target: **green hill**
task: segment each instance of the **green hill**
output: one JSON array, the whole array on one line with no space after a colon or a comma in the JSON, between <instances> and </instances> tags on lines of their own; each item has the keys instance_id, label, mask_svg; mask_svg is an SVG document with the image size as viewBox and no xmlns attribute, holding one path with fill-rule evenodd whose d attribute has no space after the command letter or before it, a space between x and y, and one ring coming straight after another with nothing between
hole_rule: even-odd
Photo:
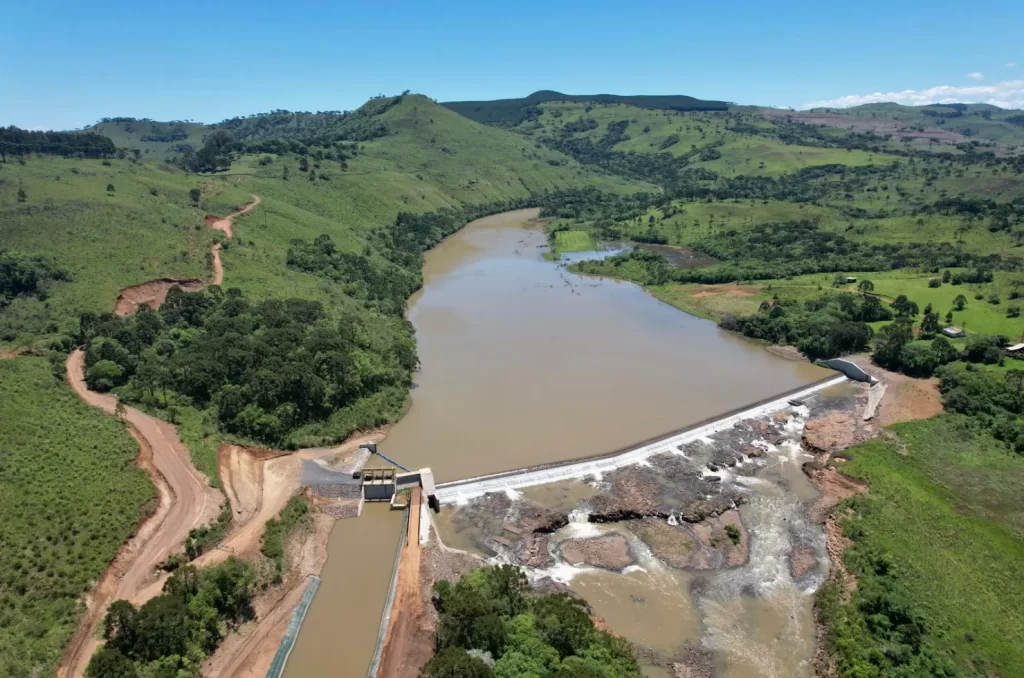
<instances>
[{"instance_id":1,"label":"green hill","mask_svg":"<svg viewBox=\"0 0 1024 678\"><path fill-rule=\"evenodd\" d=\"M99 133L111 139L117 148L132 150L137 149L149 159L162 160L180 154L185 147L200 148L209 129L205 124L190 122L160 122L130 118L113 118L106 119L87 128L88 131Z\"/></svg>"},{"instance_id":2,"label":"green hill","mask_svg":"<svg viewBox=\"0 0 1024 678\"><path fill-rule=\"evenodd\" d=\"M209 250L215 234L205 227L205 214L225 215L257 193L264 201L255 215L238 220L239 238L223 252L227 283L260 296L289 293L338 304L344 295L315 277L285 269L284 259L292 238L311 239L327 232L344 249L361 252L372 233L394 220L399 211L418 212L526 198L533 193L590 185L613 192L656 189L649 185L604 174L516 134L476 123L415 94L360 118L386 130L385 135L362 143L344 142L305 148L306 153L248 154L243 143L229 171L201 177L149 159L169 152L171 142L141 142L159 123L104 122L101 128L118 130L116 146L150 143L152 153L104 160L35 156L0 164L0 249L47 256L73 280L54 285L45 300L30 296L17 298L0 315L0 345L28 345L55 336L75 336L79 312L109 312L121 288L159 278L193 278L209 276ZM309 125L290 124L272 134L261 131L264 119L279 121L285 114L248 118L243 136L257 144L273 139L295 140L308 137ZM201 202L193 205L188 192L200 188ZM326 114L335 127L340 114ZM25 191L25 202L19 202L18 191ZM311 171L300 170L305 158Z\"/></svg>"},{"instance_id":3,"label":"green hill","mask_svg":"<svg viewBox=\"0 0 1024 678\"><path fill-rule=\"evenodd\" d=\"M1004 109L986 104L937 104L922 106L907 106L894 103L875 103L843 109L827 108L812 109L800 115L829 114L839 116L836 126L862 126L870 122L893 121L899 123L909 132L930 130L958 135L967 140L991 142L1004 146L1015 146L1024 144L1024 110Z\"/></svg>"},{"instance_id":4,"label":"green hill","mask_svg":"<svg viewBox=\"0 0 1024 678\"><path fill-rule=\"evenodd\" d=\"M727 102L702 100L683 95L649 95L629 96L605 94L583 95L568 95L554 91L542 90L523 98L486 101L447 102L442 105L472 120L488 124L517 124L536 115L536 106L550 102L565 102L607 104L623 104L643 109L685 111L712 110L726 110L728 106Z\"/></svg>"}]
</instances>

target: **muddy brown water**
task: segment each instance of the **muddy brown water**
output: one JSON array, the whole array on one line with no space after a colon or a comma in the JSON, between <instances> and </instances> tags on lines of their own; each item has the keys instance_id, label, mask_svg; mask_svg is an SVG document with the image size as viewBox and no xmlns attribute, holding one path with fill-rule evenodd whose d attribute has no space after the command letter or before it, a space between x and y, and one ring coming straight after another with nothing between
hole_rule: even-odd
<instances>
[{"instance_id":1,"label":"muddy brown water","mask_svg":"<svg viewBox=\"0 0 1024 678\"><path fill-rule=\"evenodd\" d=\"M526 222L537 210L521 210L476 221L426 254L423 290L412 301L408 315L415 325L422 368L415 376L410 409L381 445L381 451L408 467L431 466L439 482L612 451L819 379L828 373L809 364L780 359L702 319L692 317L658 301L632 283L580 277L541 257L547 239L542 229Z\"/></svg>"},{"instance_id":2,"label":"muddy brown water","mask_svg":"<svg viewBox=\"0 0 1024 678\"><path fill-rule=\"evenodd\" d=\"M328 542L328 559L323 570L321 585L311 605L300 634L286 666L283 678L306 678L312 676L331 676L339 678L365 678L373 655L397 549L403 513L390 510L389 505L367 503L361 516L337 521Z\"/></svg>"},{"instance_id":3,"label":"muddy brown water","mask_svg":"<svg viewBox=\"0 0 1024 678\"><path fill-rule=\"evenodd\" d=\"M828 373L808 364L781 359L704 321L665 305L630 283L576 276L557 263L541 258L547 242L542 228L530 222L537 210L523 210L477 220L426 254L423 290L410 301L409 316L416 328L421 363L408 412L380 445L381 452L410 468L431 466L439 482L613 451L819 379ZM287 667L286 676L329 675L348 678L365 675L373 648L398 539L398 519L373 510L354 520L340 521L331 536L330 555L322 573L323 581ZM676 637L694 635L696 621L683 586L676 586L654 615L660 628L674 615L683 633L659 639L668 647ZM601 611L625 624L645 616L610 594ZM598 598L605 582L597 575L578 584ZM647 581L636 577L637 596L654 593ZM562 500L576 498L571 490Z\"/></svg>"}]
</instances>

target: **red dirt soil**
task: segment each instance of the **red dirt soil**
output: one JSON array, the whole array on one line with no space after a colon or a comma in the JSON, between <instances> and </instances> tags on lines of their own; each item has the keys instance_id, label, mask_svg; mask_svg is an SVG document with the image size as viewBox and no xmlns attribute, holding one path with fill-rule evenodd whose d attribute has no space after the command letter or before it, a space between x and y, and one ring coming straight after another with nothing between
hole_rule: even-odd
<instances>
[{"instance_id":1,"label":"red dirt soil","mask_svg":"<svg viewBox=\"0 0 1024 678\"><path fill-rule=\"evenodd\" d=\"M121 290L114 309L114 315L121 317L134 314L142 304L157 310L164 302L171 288L176 287L187 292L195 292L201 290L204 285L202 280L194 279L180 280L165 278L147 282Z\"/></svg>"},{"instance_id":2,"label":"red dirt soil","mask_svg":"<svg viewBox=\"0 0 1024 678\"><path fill-rule=\"evenodd\" d=\"M132 434L140 444L139 464L149 472L157 490L159 501L155 513L143 522L137 534L125 544L93 592L86 615L81 620L56 672L58 678L82 676L94 650L99 645L94 635L109 603L116 599L126 599L139 605L160 592L153 584L155 570L169 556L182 550L189 531L214 520L224 496L209 485L208 479L193 467L188 451L180 441L173 426L130 407L125 407L124 418ZM78 396L87 403L108 413L115 413L117 398L90 391L84 381L84 353L77 349L67 358L66 371L68 383Z\"/></svg>"},{"instance_id":3,"label":"red dirt soil","mask_svg":"<svg viewBox=\"0 0 1024 678\"><path fill-rule=\"evenodd\" d=\"M187 292L196 292L204 288L204 281L197 279L183 279L162 278L126 288L120 291L114 310L115 315L121 317L134 314L142 304L157 310L164 302L170 289L176 287ZM229 238L233 237L233 218L247 214L262 201L254 193L252 202L223 218L212 215L205 216L207 227L221 231ZM210 284L221 285L223 280L223 267L220 255L220 243L214 243L211 248L213 274Z\"/></svg>"},{"instance_id":4,"label":"red dirt soil","mask_svg":"<svg viewBox=\"0 0 1024 678\"><path fill-rule=\"evenodd\" d=\"M410 497L408 529L406 543L401 555L392 610L377 678L400 678L418 675L422 667L429 659L433 651L433 631L427 628L427 604L423 597L421 568L424 564L421 557L422 551L419 541L421 501L421 488L413 487Z\"/></svg>"}]
</instances>

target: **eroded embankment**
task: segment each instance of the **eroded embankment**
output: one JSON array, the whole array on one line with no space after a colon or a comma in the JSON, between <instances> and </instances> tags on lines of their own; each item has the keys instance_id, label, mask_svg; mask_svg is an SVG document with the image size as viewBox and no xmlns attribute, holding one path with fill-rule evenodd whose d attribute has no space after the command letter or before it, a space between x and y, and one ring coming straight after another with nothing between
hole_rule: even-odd
<instances>
[{"instance_id":1,"label":"eroded embankment","mask_svg":"<svg viewBox=\"0 0 1024 678\"><path fill-rule=\"evenodd\" d=\"M125 316L134 314L142 304L157 310L164 302L171 288L177 288L187 292L197 292L205 286L204 280L196 279L161 278L121 289L113 311L116 316ZM253 194L251 203L223 218L208 214L205 219L207 227L224 233L227 238L233 238L233 219L248 213L261 202L259 197ZM215 242L211 247L211 261L213 272L210 284L221 285L223 280L223 266L220 255L221 243Z\"/></svg>"},{"instance_id":2,"label":"eroded embankment","mask_svg":"<svg viewBox=\"0 0 1024 678\"><path fill-rule=\"evenodd\" d=\"M93 592L87 613L80 623L57 671L58 677L83 675L89 660L98 643L95 635L106 608L115 599L125 599L139 605L160 592L158 568L167 557L182 550L189 531L213 521L224 498L192 464L188 451L178 438L173 426L131 407L125 407L123 416L132 434L140 444L139 464L149 473L157 489L159 501L156 511L142 523L137 533L121 550ZM68 358L66 364L67 381L76 394L86 402L110 414L115 414L117 398L89 390L84 379L84 353L77 349Z\"/></svg>"}]
</instances>

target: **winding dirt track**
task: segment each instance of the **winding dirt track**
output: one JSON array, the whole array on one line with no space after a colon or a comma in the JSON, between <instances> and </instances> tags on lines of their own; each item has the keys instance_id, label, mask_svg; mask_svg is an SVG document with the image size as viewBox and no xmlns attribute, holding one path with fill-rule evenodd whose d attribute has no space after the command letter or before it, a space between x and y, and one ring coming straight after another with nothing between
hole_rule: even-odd
<instances>
[{"instance_id":1,"label":"winding dirt track","mask_svg":"<svg viewBox=\"0 0 1024 678\"><path fill-rule=\"evenodd\" d=\"M228 239L233 237L233 224L232 219L238 216L247 214L256 206L260 204L260 199L256 194L251 194L253 201L239 210L223 218L218 218L209 214L206 218L207 226L210 228L222 231ZM211 249L214 275L211 284L220 285L223 279L223 268L220 256L220 243L214 243Z\"/></svg>"},{"instance_id":2,"label":"winding dirt track","mask_svg":"<svg viewBox=\"0 0 1024 678\"><path fill-rule=\"evenodd\" d=\"M89 610L80 623L56 673L58 678L82 676L93 652L98 645L94 636L109 603L117 599L126 599L138 605L160 592L158 576L154 583L154 571L169 555L181 551L190 530L213 520L224 500L220 492L209 486L208 479L192 465L189 452L180 441L173 426L130 407L125 407L125 419L133 436L140 444L139 464L149 472L157 490L159 502L155 513L144 521L137 533L122 549L92 594ZM88 404L114 414L117 398L90 391L84 381L84 353L78 349L67 358L66 371L69 386Z\"/></svg>"}]
</instances>

